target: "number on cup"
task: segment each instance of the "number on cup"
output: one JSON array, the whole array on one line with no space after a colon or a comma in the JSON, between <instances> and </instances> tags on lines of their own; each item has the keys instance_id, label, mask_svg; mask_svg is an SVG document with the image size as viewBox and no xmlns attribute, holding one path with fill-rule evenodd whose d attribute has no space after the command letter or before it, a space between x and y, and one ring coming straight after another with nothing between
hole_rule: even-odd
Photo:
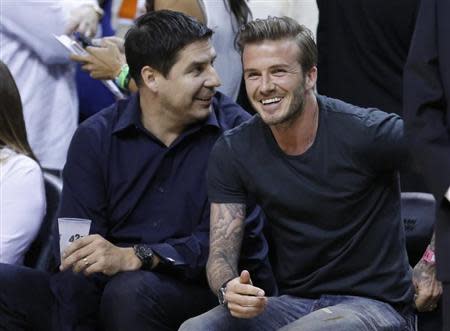
<instances>
[{"instance_id":1,"label":"number on cup","mask_svg":"<svg viewBox=\"0 0 450 331\"><path fill-rule=\"evenodd\" d=\"M81 238L83 237L85 237L79 234L75 234L73 235L69 238L69 242L73 243L72 242Z\"/></svg>"}]
</instances>

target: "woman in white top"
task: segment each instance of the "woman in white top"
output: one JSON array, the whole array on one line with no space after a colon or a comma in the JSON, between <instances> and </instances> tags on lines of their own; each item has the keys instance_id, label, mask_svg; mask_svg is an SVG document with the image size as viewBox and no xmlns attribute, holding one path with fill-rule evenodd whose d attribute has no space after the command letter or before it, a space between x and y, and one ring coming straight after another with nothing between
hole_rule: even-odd
<instances>
[{"instance_id":1,"label":"woman in white top","mask_svg":"<svg viewBox=\"0 0 450 331\"><path fill-rule=\"evenodd\" d=\"M41 170L31 149L27 139L20 96L17 87L9 70L4 63L0 61L0 263L4 263L22 265L25 254L38 232L45 213L46 204L44 183Z\"/></svg>"}]
</instances>

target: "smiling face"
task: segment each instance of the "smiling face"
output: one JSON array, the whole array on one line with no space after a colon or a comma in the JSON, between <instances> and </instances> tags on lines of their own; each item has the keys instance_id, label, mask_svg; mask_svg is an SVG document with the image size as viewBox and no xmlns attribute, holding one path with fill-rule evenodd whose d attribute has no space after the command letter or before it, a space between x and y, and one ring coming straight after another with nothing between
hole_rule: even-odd
<instances>
[{"instance_id":1,"label":"smiling face","mask_svg":"<svg viewBox=\"0 0 450 331\"><path fill-rule=\"evenodd\" d=\"M220 81L218 75L213 67L213 63L216 56L214 49L208 40L201 40L188 45L179 52L177 61L172 67L166 77L159 73L155 79L160 103L168 118L179 123L189 124L206 118L211 111L211 106L216 87L220 86Z\"/></svg>"},{"instance_id":2,"label":"smiling face","mask_svg":"<svg viewBox=\"0 0 450 331\"><path fill-rule=\"evenodd\" d=\"M299 61L299 49L296 43L293 39L269 40L257 43L251 43L246 45L243 51L243 59L244 77L248 96L254 108L259 114L265 123L272 126L288 123L301 115L304 107L305 99L306 94L313 90L315 83L315 77L310 77L308 72L305 76ZM316 71L315 66L312 70Z\"/></svg>"}]
</instances>

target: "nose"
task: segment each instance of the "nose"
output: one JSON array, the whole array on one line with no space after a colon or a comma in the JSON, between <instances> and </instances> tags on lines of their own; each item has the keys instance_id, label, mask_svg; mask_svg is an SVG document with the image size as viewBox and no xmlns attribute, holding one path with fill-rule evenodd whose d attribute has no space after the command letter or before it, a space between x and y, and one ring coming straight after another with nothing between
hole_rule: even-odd
<instances>
[{"instance_id":1,"label":"nose","mask_svg":"<svg viewBox=\"0 0 450 331\"><path fill-rule=\"evenodd\" d=\"M261 94L266 95L272 93L275 89L275 85L272 81L269 75L263 75L261 80L261 84L260 89Z\"/></svg>"},{"instance_id":2,"label":"nose","mask_svg":"<svg viewBox=\"0 0 450 331\"><path fill-rule=\"evenodd\" d=\"M205 81L204 86L210 88L215 88L220 86L221 84L220 78L219 77L216 71L213 66L210 66L207 79Z\"/></svg>"}]
</instances>

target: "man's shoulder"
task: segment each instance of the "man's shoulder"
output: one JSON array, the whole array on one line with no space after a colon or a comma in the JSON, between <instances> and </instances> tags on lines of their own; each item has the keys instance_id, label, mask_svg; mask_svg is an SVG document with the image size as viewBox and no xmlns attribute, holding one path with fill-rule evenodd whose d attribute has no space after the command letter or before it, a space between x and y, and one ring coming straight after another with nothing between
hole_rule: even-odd
<instances>
[{"instance_id":1,"label":"man's shoulder","mask_svg":"<svg viewBox=\"0 0 450 331\"><path fill-rule=\"evenodd\" d=\"M222 136L218 140L217 145L225 147L224 145L228 146L227 148L232 150L240 155L247 155L252 152L252 148L254 148L252 142L256 141L262 138L258 135L262 132L258 128L261 122L259 116L255 115L248 120L233 128L224 132Z\"/></svg>"},{"instance_id":2,"label":"man's shoulder","mask_svg":"<svg viewBox=\"0 0 450 331\"><path fill-rule=\"evenodd\" d=\"M223 136L229 139L239 139L253 135L256 129L259 125L261 123L260 119L258 115L254 115L253 117L233 128L225 132Z\"/></svg>"},{"instance_id":3,"label":"man's shoulder","mask_svg":"<svg viewBox=\"0 0 450 331\"><path fill-rule=\"evenodd\" d=\"M84 132L88 131L96 133L100 135L111 134L120 116L124 111L128 104L129 100L125 99L126 100L120 100L101 110L84 121L79 125L78 130Z\"/></svg>"},{"instance_id":4,"label":"man's shoulder","mask_svg":"<svg viewBox=\"0 0 450 331\"><path fill-rule=\"evenodd\" d=\"M251 115L247 112L239 105L227 96L219 92L217 92L214 97L213 102L213 108L219 125L222 131L226 131L238 126L251 118Z\"/></svg>"},{"instance_id":5,"label":"man's shoulder","mask_svg":"<svg viewBox=\"0 0 450 331\"><path fill-rule=\"evenodd\" d=\"M387 121L401 121L401 119L396 113L388 113L376 108L366 108L351 104L341 100L323 96L319 96L317 97L321 111L326 113L326 114L330 119L329 124L337 126L341 128L360 129L364 130L381 124Z\"/></svg>"},{"instance_id":6,"label":"man's shoulder","mask_svg":"<svg viewBox=\"0 0 450 331\"><path fill-rule=\"evenodd\" d=\"M111 144L114 138L114 131L117 127L120 119L127 109L129 103L129 99L124 100L120 100L93 115L81 123L77 129L72 139L70 151L75 154L88 153L88 150L95 154L101 153L107 150Z\"/></svg>"}]
</instances>

